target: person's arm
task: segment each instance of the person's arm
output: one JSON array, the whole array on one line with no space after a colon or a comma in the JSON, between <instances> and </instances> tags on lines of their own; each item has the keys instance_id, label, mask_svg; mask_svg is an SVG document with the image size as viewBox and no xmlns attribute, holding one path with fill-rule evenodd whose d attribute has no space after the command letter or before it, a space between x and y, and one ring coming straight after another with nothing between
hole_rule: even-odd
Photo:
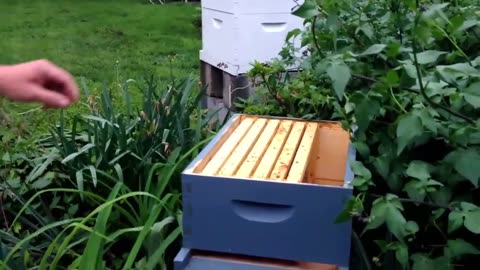
<instances>
[{"instance_id":1,"label":"person's arm","mask_svg":"<svg viewBox=\"0 0 480 270\"><path fill-rule=\"evenodd\" d=\"M43 104L45 108L65 108L77 101L79 97L78 88L72 76L66 71L46 60L39 60L13 65L0 65L0 95L14 101L23 102L38 102Z\"/></svg>"}]
</instances>

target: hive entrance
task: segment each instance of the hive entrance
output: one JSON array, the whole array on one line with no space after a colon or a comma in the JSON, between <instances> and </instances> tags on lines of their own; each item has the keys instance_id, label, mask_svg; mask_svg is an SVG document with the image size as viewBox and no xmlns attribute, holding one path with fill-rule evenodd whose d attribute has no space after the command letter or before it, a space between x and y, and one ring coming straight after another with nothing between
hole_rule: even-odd
<instances>
[{"instance_id":1,"label":"hive entrance","mask_svg":"<svg viewBox=\"0 0 480 270\"><path fill-rule=\"evenodd\" d=\"M195 166L194 172L204 175L221 176L249 179L255 179L296 183L304 182L328 185L342 186L345 173L349 140L348 133L342 129L340 125L335 123L311 122L300 120L267 118L239 115L222 135L211 151Z\"/></svg>"}]
</instances>

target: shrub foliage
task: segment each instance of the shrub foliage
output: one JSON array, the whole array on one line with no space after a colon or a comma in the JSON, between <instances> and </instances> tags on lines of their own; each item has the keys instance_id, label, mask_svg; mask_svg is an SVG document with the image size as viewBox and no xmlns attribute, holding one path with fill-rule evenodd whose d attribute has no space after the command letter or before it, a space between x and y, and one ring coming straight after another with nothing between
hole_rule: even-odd
<instances>
[{"instance_id":1,"label":"shrub foliage","mask_svg":"<svg viewBox=\"0 0 480 270\"><path fill-rule=\"evenodd\" d=\"M457 267L472 269L480 255L480 119L480 2L470 0L442 1L386 0L382 1L350 0L321 1L308 0L292 13L305 19L305 30L296 29L289 34L287 44L278 59L271 63L255 63L250 75L258 81L259 97L238 103L244 112L277 115L287 115L312 119L333 119L342 122L345 129L352 133L352 142L359 154L352 166L356 176L353 183L356 192L339 215L337 223L353 218L355 227L354 242L354 258L359 259L352 267L360 269L453 269ZM301 70L294 76L285 76L284 72L290 64L298 64ZM302 38L302 49L293 47L292 38Z\"/></svg>"}]
</instances>

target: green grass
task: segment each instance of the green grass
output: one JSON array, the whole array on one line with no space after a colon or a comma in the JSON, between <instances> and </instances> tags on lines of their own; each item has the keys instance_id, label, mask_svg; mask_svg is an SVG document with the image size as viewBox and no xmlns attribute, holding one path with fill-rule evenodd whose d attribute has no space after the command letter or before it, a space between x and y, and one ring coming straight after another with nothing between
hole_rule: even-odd
<instances>
[{"instance_id":1,"label":"green grass","mask_svg":"<svg viewBox=\"0 0 480 270\"><path fill-rule=\"evenodd\" d=\"M69 70L79 82L82 77L86 79L93 93L98 93L103 82L116 83L130 78L137 79L144 75L154 74L167 82L170 77L169 55L176 54L173 64L173 75L178 78L198 73L198 53L201 43L199 30L191 23L197 11L194 4L182 4L152 5L146 0L0 0L0 64L10 64L42 58L46 58ZM19 121L26 122L36 134L46 132L53 119L58 118L58 111L37 111L38 105L18 104L2 101L0 105ZM81 102L66 110L67 116L85 111L85 105Z\"/></svg>"}]
</instances>

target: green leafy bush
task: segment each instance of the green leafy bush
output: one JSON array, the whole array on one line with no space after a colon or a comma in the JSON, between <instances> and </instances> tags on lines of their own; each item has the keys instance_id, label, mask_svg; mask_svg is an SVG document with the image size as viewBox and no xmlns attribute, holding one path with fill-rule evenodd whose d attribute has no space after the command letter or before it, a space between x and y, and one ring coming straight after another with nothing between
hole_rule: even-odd
<instances>
[{"instance_id":1,"label":"green leafy bush","mask_svg":"<svg viewBox=\"0 0 480 270\"><path fill-rule=\"evenodd\" d=\"M305 53L291 52L291 44L287 45L279 60L269 65L255 64L251 73L252 77L263 77L259 88L269 90L257 100L266 99L270 105L264 113L290 115L300 117L313 112L315 118L339 120L352 135L352 141L358 153L358 160L353 163L355 196L346 204L344 212L339 214L338 222L352 218L355 226L354 241L354 261L352 269L453 269L457 266L472 270L480 254L480 191L478 187L480 178L480 110L480 7L478 1L395 1L391 0L377 1L320 1L308 0L293 13L305 19L307 31L293 30L288 37L302 37ZM297 78L283 81L276 78L281 70L271 66L286 66L294 61L300 63L301 71ZM244 107L244 111L258 110L258 106L249 100ZM297 108L290 106L304 96L309 100ZM307 96L316 89L316 96ZM300 82L303 87L295 88Z\"/></svg>"}]
</instances>

